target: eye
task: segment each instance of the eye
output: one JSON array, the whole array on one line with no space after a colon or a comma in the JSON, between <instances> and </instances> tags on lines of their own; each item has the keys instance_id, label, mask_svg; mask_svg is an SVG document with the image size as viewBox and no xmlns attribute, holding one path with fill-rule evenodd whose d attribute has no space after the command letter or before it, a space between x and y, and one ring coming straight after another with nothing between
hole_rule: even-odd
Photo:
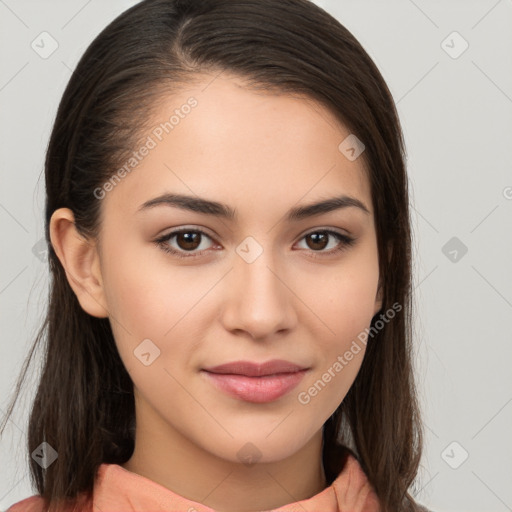
<instances>
[{"instance_id":1,"label":"eye","mask_svg":"<svg viewBox=\"0 0 512 512\"><path fill-rule=\"evenodd\" d=\"M164 251L181 258L193 258L198 256L206 249L204 248L198 253L187 254L187 252L195 251L199 247L201 246L202 238L205 237L210 239L212 238L200 229L183 228L182 229L176 230L159 238L155 241ZM176 242L178 245L178 249L172 248L168 242L176 237Z\"/></svg>"},{"instance_id":2,"label":"eye","mask_svg":"<svg viewBox=\"0 0 512 512\"><path fill-rule=\"evenodd\" d=\"M355 238L350 237L336 231L326 229L322 230L318 230L306 234L303 238L308 246L314 248L311 252L311 257L316 258L330 256L341 252L347 249L355 243ZM333 238L339 242L336 246L327 251L322 251L329 243L329 238ZM307 243L309 239L311 243Z\"/></svg>"},{"instance_id":3,"label":"eye","mask_svg":"<svg viewBox=\"0 0 512 512\"><path fill-rule=\"evenodd\" d=\"M203 237L212 240L212 238L205 232L199 229L185 228L181 228L156 239L155 243L164 251L180 258L195 258L200 256L208 249L204 246L201 250L197 251L201 246L203 241ZM305 240L311 251L312 258L331 256L349 248L356 240L353 238L336 231L325 229L320 230L316 230L307 234L300 240ZM336 246L327 251L323 250L329 243L329 238L333 238L339 242ZM178 247L174 249L169 242L174 239Z\"/></svg>"}]
</instances>

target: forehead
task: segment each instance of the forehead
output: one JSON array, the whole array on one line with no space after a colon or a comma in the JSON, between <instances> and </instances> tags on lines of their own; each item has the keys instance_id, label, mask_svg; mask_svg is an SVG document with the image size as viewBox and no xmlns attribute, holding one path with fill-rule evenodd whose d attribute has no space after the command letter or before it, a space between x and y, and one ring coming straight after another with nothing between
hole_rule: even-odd
<instances>
[{"instance_id":1,"label":"forehead","mask_svg":"<svg viewBox=\"0 0 512 512\"><path fill-rule=\"evenodd\" d=\"M142 203L165 192L183 193L211 198L234 206L239 211L262 208L268 213L272 210L275 214L298 203L311 203L314 199L346 194L359 198L372 210L370 191L362 156L351 162L339 149L339 145L350 133L329 110L311 98L281 93L250 90L240 78L221 75L216 77L207 75L180 92L160 95L155 102L148 129L141 136L142 146L133 150L139 154L132 162L120 162L127 171L106 196L104 207L133 214Z\"/></svg>"}]
</instances>

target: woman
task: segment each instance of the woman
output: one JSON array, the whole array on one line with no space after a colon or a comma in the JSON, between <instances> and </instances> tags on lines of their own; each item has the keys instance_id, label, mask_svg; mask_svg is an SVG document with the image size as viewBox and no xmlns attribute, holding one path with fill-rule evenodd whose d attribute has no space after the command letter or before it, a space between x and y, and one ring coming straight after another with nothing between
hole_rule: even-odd
<instances>
[{"instance_id":1,"label":"woman","mask_svg":"<svg viewBox=\"0 0 512 512\"><path fill-rule=\"evenodd\" d=\"M386 512L422 510L409 492L421 458L422 430L411 364L411 255L407 184L402 133L392 97L378 69L352 34L330 15L306 0L144 0L119 16L92 42L77 66L61 100L46 157L46 233L52 282L48 315L36 341L47 340L45 365L31 412L28 437L31 476L39 494L13 505L10 512L47 510L304 510Z\"/></svg>"}]
</instances>

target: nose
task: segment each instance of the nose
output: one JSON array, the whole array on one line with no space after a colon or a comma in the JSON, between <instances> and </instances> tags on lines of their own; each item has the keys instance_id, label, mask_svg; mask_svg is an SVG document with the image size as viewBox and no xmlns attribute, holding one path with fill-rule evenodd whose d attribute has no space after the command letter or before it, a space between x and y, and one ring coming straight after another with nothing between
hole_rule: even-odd
<instances>
[{"instance_id":1,"label":"nose","mask_svg":"<svg viewBox=\"0 0 512 512\"><path fill-rule=\"evenodd\" d=\"M246 333L255 339L265 339L283 331L293 329L298 321L294 303L295 298L290 273L282 269L283 265L276 265L270 250L261 253L254 261L246 260L237 254L234 259L233 270L228 274L225 284L225 299L223 304L222 319L225 328L232 332L240 331Z\"/></svg>"}]
</instances>

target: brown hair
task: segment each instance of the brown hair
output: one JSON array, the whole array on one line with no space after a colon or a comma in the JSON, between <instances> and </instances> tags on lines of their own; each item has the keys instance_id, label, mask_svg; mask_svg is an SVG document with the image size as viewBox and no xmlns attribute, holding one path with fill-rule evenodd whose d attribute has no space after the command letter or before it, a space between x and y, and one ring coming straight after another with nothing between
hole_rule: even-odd
<instances>
[{"instance_id":1,"label":"brown hair","mask_svg":"<svg viewBox=\"0 0 512 512\"><path fill-rule=\"evenodd\" d=\"M418 510L409 490L417 475L422 449L422 428L412 366L411 240L404 142L394 101L379 70L352 34L334 18L309 0L144 0L121 14L96 37L78 63L62 97L52 131L45 162L46 194L45 230L51 279L48 313L23 367L0 434L11 414L36 346L45 340L43 369L29 419L28 440L29 455L44 440L58 452L58 459L45 470L29 456L32 483L49 506L65 499L71 503L82 493L91 498L96 471L101 463L125 463L134 449L135 412L132 382L117 352L108 318L91 317L81 308L49 239L49 222L54 210L64 206L74 211L76 227L85 237L98 236L101 202L93 192L109 179L140 141L158 96L185 86L203 73L228 72L247 79L253 89L303 95L323 103L365 146L363 157L370 183L374 210L384 311L399 303L402 311L370 337L361 369L343 402L324 425L323 461L329 484L341 470L350 446L379 496L383 512ZM376 314L371 327L380 319Z\"/></svg>"}]
</instances>

